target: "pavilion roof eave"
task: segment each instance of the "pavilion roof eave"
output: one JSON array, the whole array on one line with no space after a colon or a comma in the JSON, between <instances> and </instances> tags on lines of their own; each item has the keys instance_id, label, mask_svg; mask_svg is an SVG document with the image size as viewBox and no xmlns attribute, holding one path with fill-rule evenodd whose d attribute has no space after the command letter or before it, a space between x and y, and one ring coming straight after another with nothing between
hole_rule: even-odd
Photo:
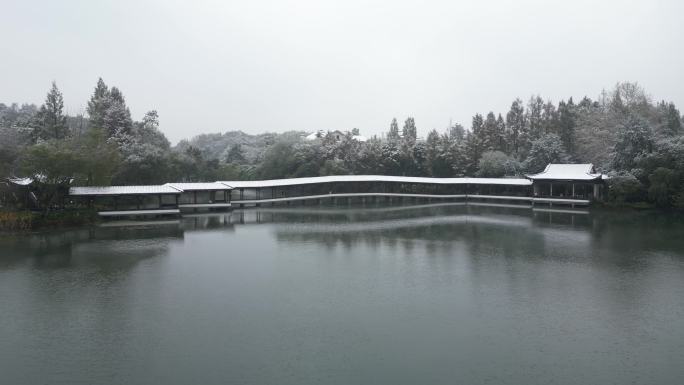
<instances>
[{"instance_id":1,"label":"pavilion roof eave","mask_svg":"<svg viewBox=\"0 0 684 385\"><path fill-rule=\"evenodd\" d=\"M528 179L535 180L566 181L592 181L606 178L603 174L594 172L594 168L593 164L548 164L542 172L534 174L529 174L525 175Z\"/></svg>"}]
</instances>

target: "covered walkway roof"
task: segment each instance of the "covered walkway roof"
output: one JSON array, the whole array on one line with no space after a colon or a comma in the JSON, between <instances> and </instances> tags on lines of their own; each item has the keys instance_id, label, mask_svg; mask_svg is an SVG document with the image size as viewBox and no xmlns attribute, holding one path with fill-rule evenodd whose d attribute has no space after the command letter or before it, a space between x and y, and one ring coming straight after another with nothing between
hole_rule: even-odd
<instances>
[{"instance_id":1,"label":"covered walkway roof","mask_svg":"<svg viewBox=\"0 0 684 385\"><path fill-rule=\"evenodd\" d=\"M142 185L140 186L107 186L85 187L72 187L69 191L69 195L76 196L95 196L118 195L136 195L159 194L180 194L182 191L176 188L166 185Z\"/></svg>"},{"instance_id":2,"label":"covered walkway roof","mask_svg":"<svg viewBox=\"0 0 684 385\"><path fill-rule=\"evenodd\" d=\"M337 175L335 176L329 176L283 179L248 181L224 181L220 182L235 188L262 188L311 184L343 182L383 182L406 183L443 184L484 184L505 185L528 186L532 184L530 180L523 178L441 178L419 177L392 176L372 175Z\"/></svg>"},{"instance_id":3,"label":"covered walkway roof","mask_svg":"<svg viewBox=\"0 0 684 385\"><path fill-rule=\"evenodd\" d=\"M186 191L213 191L230 190L233 188L221 182L210 182L208 183L167 183L163 185L116 186L105 186L101 187L97 186L87 187L71 187L69 194L75 196L94 196L117 195L136 195L159 194L179 194Z\"/></svg>"},{"instance_id":4,"label":"covered walkway roof","mask_svg":"<svg viewBox=\"0 0 684 385\"><path fill-rule=\"evenodd\" d=\"M222 181L203 183L167 183L163 185L88 187L71 187L69 194L73 196L141 195L152 194L179 194L186 191L216 191L247 188L264 188L340 182L382 182L416 184L461 185L467 184L480 185L529 186L536 180L583 181L606 179L607 177L600 173L596 173L592 164L549 164L542 173L526 175L526 178L441 178L371 175L343 175L297 178L265 180L239 181Z\"/></svg>"},{"instance_id":5,"label":"covered walkway roof","mask_svg":"<svg viewBox=\"0 0 684 385\"><path fill-rule=\"evenodd\" d=\"M208 183L167 183L163 186L169 186L177 189L184 192L187 191L212 191L229 190L233 188L225 183L219 182L210 182Z\"/></svg>"}]
</instances>

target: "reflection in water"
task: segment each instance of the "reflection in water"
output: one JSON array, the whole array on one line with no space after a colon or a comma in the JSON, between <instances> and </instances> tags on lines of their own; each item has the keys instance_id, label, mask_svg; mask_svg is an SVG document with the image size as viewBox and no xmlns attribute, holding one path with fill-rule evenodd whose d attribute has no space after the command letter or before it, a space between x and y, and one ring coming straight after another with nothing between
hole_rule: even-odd
<instances>
[{"instance_id":1,"label":"reflection in water","mask_svg":"<svg viewBox=\"0 0 684 385\"><path fill-rule=\"evenodd\" d=\"M7 236L0 237L0 247L4 250L12 250L0 258L0 268L8 268L17 263L29 263L36 268L71 268L83 265L101 266L106 270L113 268L126 268L134 266L139 260L162 255L168 250L168 240L183 238L183 232L174 221L173 225L159 226L157 223L122 227L91 227L60 232L47 232L15 237Z\"/></svg>"},{"instance_id":2,"label":"reflection in water","mask_svg":"<svg viewBox=\"0 0 684 385\"><path fill-rule=\"evenodd\" d=\"M170 240L182 240L186 232L207 231L234 232L236 227L254 225L273 225L272 230L279 242L317 242L331 247L338 243L353 244L359 242L374 244L404 240L436 241L444 244L463 242L476 245L481 243L509 245L513 242L530 243L530 247L540 248L549 243L560 249L564 247L603 247L615 250L631 250L635 248L679 254L684 246L680 234L682 222L677 216L648 212L597 212L539 209L531 210L525 206L466 206L461 203L442 203L427 205L380 207L318 208L256 208L217 214L199 214L186 216L178 220L148 221L111 221L94 227L58 232L39 233L20 237L0 236L0 247L14 251L0 258L0 269L29 259L38 267L71 267L86 255L97 258L83 258L82 263L117 263L124 266L137 260L162 255L166 252Z\"/></svg>"},{"instance_id":3,"label":"reflection in water","mask_svg":"<svg viewBox=\"0 0 684 385\"><path fill-rule=\"evenodd\" d=\"M4 382L13 384L226 383L255 384L442 383L565 384L588 383L677 383L684 375L684 332L680 326L684 308L684 224L678 216L649 212L555 211L506 206L442 205L257 208L218 214L198 214L171 221L109 222L90 228L0 238L0 364Z\"/></svg>"}]
</instances>

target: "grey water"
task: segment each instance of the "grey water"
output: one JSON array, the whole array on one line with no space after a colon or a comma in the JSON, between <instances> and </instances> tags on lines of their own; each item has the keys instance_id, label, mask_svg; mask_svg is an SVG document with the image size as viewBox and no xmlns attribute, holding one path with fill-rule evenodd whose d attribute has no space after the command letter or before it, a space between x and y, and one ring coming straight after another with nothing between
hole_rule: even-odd
<instances>
[{"instance_id":1,"label":"grey water","mask_svg":"<svg viewBox=\"0 0 684 385\"><path fill-rule=\"evenodd\" d=\"M525 208L425 205L388 207L381 206L258 208L154 222L108 222L99 226L15 236L0 236L0 384L588 384L684 384L684 220L676 214L649 212L549 212Z\"/></svg>"}]
</instances>

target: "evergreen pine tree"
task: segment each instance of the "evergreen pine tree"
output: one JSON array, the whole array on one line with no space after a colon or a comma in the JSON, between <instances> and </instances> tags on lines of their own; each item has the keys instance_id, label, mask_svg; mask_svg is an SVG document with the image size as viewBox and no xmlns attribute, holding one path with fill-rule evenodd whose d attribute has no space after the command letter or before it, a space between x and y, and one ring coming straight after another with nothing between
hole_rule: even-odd
<instances>
[{"instance_id":1,"label":"evergreen pine tree","mask_svg":"<svg viewBox=\"0 0 684 385\"><path fill-rule=\"evenodd\" d=\"M429 133L426 139L426 156L427 168L429 172L430 176L437 176L439 167L440 151L441 138L437 131L434 129L429 132Z\"/></svg>"},{"instance_id":2,"label":"evergreen pine tree","mask_svg":"<svg viewBox=\"0 0 684 385\"><path fill-rule=\"evenodd\" d=\"M402 134L404 141L409 144L415 144L417 137L417 131L414 118L412 117L408 117L405 122L403 127Z\"/></svg>"},{"instance_id":3,"label":"evergreen pine tree","mask_svg":"<svg viewBox=\"0 0 684 385\"><path fill-rule=\"evenodd\" d=\"M105 131L109 137L122 136L130 133L132 129L132 120L128 109L123 103L111 101L112 102L106 111L104 118L104 127Z\"/></svg>"},{"instance_id":4,"label":"evergreen pine tree","mask_svg":"<svg viewBox=\"0 0 684 385\"><path fill-rule=\"evenodd\" d=\"M466 131L465 130L463 126L457 123L456 123L449 128L448 137L449 141L454 142L462 142L465 138Z\"/></svg>"},{"instance_id":5,"label":"evergreen pine tree","mask_svg":"<svg viewBox=\"0 0 684 385\"><path fill-rule=\"evenodd\" d=\"M400 138L398 124L396 118L393 118L390 127L387 137L389 141L395 141L399 139Z\"/></svg>"},{"instance_id":6,"label":"evergreen pine tree","mask_svg":"<svg viewBox=\"0 0 684 385\"><path fill-rule=\"evenodd\" d=\"M531 141L535 140L542 136L542 112L544 103L540 96L532 97L529 99L526 120L528 124L528 129L530 140Z\"/></svg>"},{"instance_id":7,"label":"evergreen pine tree","mask_svg":"<svg viewBox=\"0 0 684 385\"><path fill-rule=\"evenodd\" d=\"M675 136L682 132L682 128L680 114L678 110L672 102L668 103L662 101L657 105L658 121L658 127L657 132L662 136Z\"/></svg>"},{"instance_id":8,"label":"evergreen pine tree","mask_svg":"<svg viewBox=\"0 0 684 385\"><path fill-rule=\"evenodd\" d=\"M482 115L481 114L477 114L473 117L471 125L471 133L477 136L481 135L482 130L483 128L484 120Z\"/></svg>"},{"instance_id":9,"label":"evergreen pine tree","mask_svg":"<svg viewBox=\"0 0 684 385\"><path fill-rule=\"evenodd\" d=\"M100 128L104 128L104 120L106 112L109 106L110 96L110 92L107 86L104 82L102 78L99 78L97 84L89 102L88 101L87 111L89 118L90 127Z\"/></svg>"},{"instance_id":10,"label":"evergreen pine tree","mask_svg":"<svg viewBox=\"0 0 684 385\"><path fill-rule=\"evenodd\" d=\"M110 137L127 135L131 133L133 124L130 112L125 103L125 100L120 90L116 87L112 87L107 99L107 108L105 111L103 122L103 126L105 130Z\"/></svg>"},{"instance_id":11,"label":"evergreen pine tree","mask_svg":"<svg viewBox=\"0 0 684 385\"><path fill-rule=\"evenodd\" d=\"M541 123L541 130L543 135L552 134L556 134L558 129L558 115L556 111L555 105L549 100L542 108Z\"/></svg>"},{"instance_id":12,"label":"evergreen pine tree","mask_svg":"<svg viewBox=\"0 0 684 385\"><path fill-rule=\"evenodd\" d=\"M575 106L571 97L567 103L563 101L559 102L558 113L558 129L560 138L568 154L573 155L575 154L575 136L576 116Z\"/></svg>"},{"instance_id":13,"label":"evergreen pine tree","mask_svg":"<svg viewBox=\"0 0 684 385\"><path fill-rule=\"evenodd\" d=\"M44 104L40 108L37 115L36 137L42 139L62 139L66 137L67 131L67 126L66 117L63 112L64 103L62 94L59 90L55 82L52 82L52 86L48 93Z\"/></svg>"},{"instance_id":14,"label":"evergreen pine tree","mask_svg":"<svg viewBox=\"0 0 684 385\"><path fill-rule=\"evenodd\" d=\"M511 154L520 161L521 153L527 146L529 136L526 128L525 113L522 101L518 98L513 102L509 111L506 117L506 121L509 137L508 142Z\"/></svg>"},{"instance_id":15,"label":"evergreen pine tree","mask_svg":"<svg viewBox=\"0 0 684 385\"><path fill-rule=\"evenodd\" d=\"M489 112L485 120L478 136L483 151L493 151L497 149L499 143L498 136L498 132L497 121L495 116L493 112Z\"/></svg>"},{"instance_id":16,"label":"evergreen pine tree","mask_svg":"<svg viewBox=\"0 0 684 385\"><path fill-rule=\"evenodd\" d=\"M482 140L484 133L484 120L481 114L476 114L472 120L471 131L467 133L464 148L464 161L465 165L463 169L465 175L474 175L477 170L477 166L481 155L484 151Z\"/></svg>"},{"instance_id":17,"label":"evergreen pine tree","mask_svg":"<svg viewBox=\"0 0 684 385\"><path fill-rule=\"evenodd\" d=\"M497 118L496 124L497 144L497 150L501 151L508 154L508 147L506 141L506 127L505 123L501 114L499 114Z\"/></svg>"}]
</instances>

